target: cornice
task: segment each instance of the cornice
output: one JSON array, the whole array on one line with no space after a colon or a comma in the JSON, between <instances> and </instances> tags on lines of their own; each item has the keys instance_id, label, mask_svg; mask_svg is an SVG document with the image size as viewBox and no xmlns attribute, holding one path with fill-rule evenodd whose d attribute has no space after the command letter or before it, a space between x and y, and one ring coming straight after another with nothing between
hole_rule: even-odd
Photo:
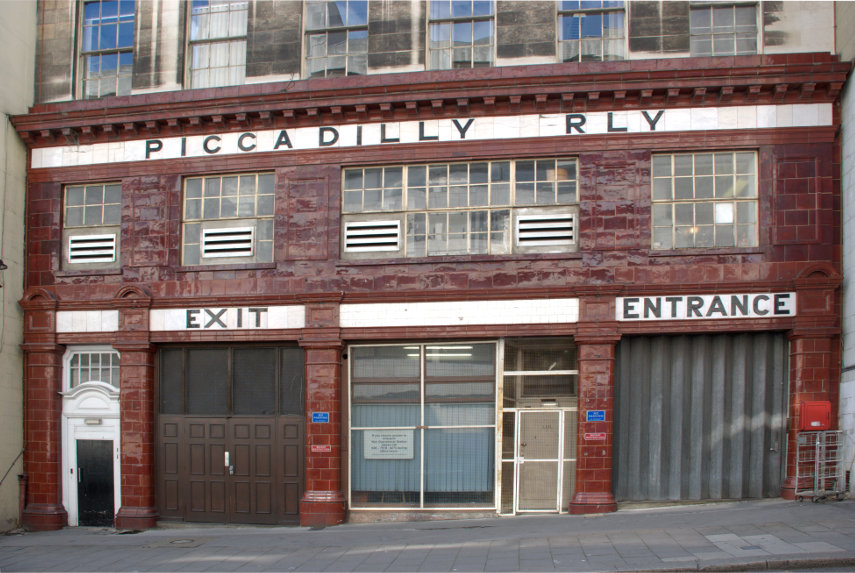
<instances>
[{"instance_id":1,"label":"cornice","mask_svg":"<svg viewBox=\"0 0 855 573\"><path fill-rule=\"evenodd\" d=\"M417 118L434 119L475 115L482 116L527 113L558 113L662 107L688 107L836 102L851 66L827 53L706 58L683 58L502 67L467 70L419 72L277 82L197 90L184 90L36 105L26 114L13 117L13 125L30 147L200 134L211 131L219 132L302 127L332 123L397 121Z\"/></svg>"}]
</instances>

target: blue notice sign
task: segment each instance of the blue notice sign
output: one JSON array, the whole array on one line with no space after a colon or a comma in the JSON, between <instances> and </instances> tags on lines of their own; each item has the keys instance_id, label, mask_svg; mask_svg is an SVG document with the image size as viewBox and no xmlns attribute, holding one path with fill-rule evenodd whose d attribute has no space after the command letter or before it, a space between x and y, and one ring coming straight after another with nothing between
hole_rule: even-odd
<instances>
[{"instance_id":1,"label":"blue notice sign","mask_svg":"<svg viewBox=\"0 0 855 573\"><path fill-rule=\"evenodd\" d=\"M586 421L590 422L595 421L605 421L605 410L591 410L586 412Z\"/></svg>"},{"instance_id":2,"label":"blue notice sign","mask_svg":"<svg viewBox=\"0 0 855 573\"><path fill-rule=\"evenodd\" d=\"M329 423L329 412L312 412L312 423Z\"/></svg>"}]
</instances>

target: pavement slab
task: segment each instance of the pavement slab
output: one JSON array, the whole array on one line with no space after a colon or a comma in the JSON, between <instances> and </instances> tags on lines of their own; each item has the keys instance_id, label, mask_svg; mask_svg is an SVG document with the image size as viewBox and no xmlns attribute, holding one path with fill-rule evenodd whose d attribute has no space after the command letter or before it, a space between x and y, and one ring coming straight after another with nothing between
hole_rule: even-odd
<instances>
[{"instance_id":1,"label":"pavement slab","mask_svg":"<svg viewBox=\"0 0 855 573\"><path fill-rule=\"evenodd\" d=\"M849 500L806 505L773 498L769 500L623 509L615 513L588 516L534 515L488 519L422 522L346 524L319 530L291 527L168 524L130 535L107 528L78 527L39 533L18 532L0 536L0 573L27 571L181 571L381 571L385 572L410 571L708 571L739 570L855 570L855 502Z\"/></svg>"}]
</instances>

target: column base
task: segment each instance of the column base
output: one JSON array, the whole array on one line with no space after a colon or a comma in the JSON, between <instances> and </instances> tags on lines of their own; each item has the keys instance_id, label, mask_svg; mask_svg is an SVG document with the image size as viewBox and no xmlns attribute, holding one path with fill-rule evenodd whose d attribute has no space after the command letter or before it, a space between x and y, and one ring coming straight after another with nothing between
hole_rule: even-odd
<instances>
[{"instance_id":1,"label":"column base","mask_svg":"<svg viewBox=\"0 0 855 573\"><path fill-rule=\"evenodd\" d=\"M578 492L574 496L569 505L568 509L570 514L577 515L614 512L617 511L617 505L612 493L592 492Z\"/></svg>"},{"instance_id":2,"label":"column base","mask_svg":"<svg viewBox=\"0 0 855 573\"><path fill-rule=\"evenodd\" d=\"M797 488L797 483L795 477L787 477L782 485L780 495L783 499L792 501L796 499L796 495L795 492Z\"/></svg>"},{"instance_id":3,"label":"column base","mask_svg":"<svg viewBox=\"0 0 855 573\"><path fill-rule=\"evenodd\" d=\"M63 506L51 504L28 504L22 514L22 527L28 530L35 531L45 531L58 530L66 526L68 522L67 512Z\"/></svg>"},{"instance_id":4,"label":"column base","mask_svg":"<svg viewBox=\"0 0 855 573\"><path fill-rule=\"evenodd\" d=\"M300 503L300 525L306 527L322 527L341 524L345 521L346 511L344 496L342 492L328 491L306 491Z\"/></svg>"},{"instance_id":5,"label":"column base","mask_svg":"<svg viewBox=\"0 0 855 573\"><path fill-rule=\"evenodd\" d=\"M121 530L128 530L139 531L149 529L155 527L159 516L158 512L155 508L137 507L122 507L117 513L115 519L115 528Z\"/></svg>"}]
</instances>

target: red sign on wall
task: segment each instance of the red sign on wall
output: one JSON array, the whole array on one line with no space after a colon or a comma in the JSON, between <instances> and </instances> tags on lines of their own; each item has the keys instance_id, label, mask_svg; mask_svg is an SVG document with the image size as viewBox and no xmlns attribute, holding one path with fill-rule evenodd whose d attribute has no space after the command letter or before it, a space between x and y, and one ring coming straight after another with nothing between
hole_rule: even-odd
<instances>
[{"instance_id":1,"label":"red sign on wall","mask_svg":"<svg viewBox=\"0 0 855 573\"><path fill-rule=\"evenodd\" d=\"M607 433L603 432L599 432L595 433L584 433L584 437L586 441L605 441L607 438Z\"/></svg>"},{"instance_id":2,"label":"red sign on wall","mask_svg":"<svg viewBox=\"0 0 855 573\"><path fill-rule=\"evenodd\" d=\"M311 448L311 452L316 453L330 453L331 451L331 445L312 445Z\"/></svg>"}]
</instances>

